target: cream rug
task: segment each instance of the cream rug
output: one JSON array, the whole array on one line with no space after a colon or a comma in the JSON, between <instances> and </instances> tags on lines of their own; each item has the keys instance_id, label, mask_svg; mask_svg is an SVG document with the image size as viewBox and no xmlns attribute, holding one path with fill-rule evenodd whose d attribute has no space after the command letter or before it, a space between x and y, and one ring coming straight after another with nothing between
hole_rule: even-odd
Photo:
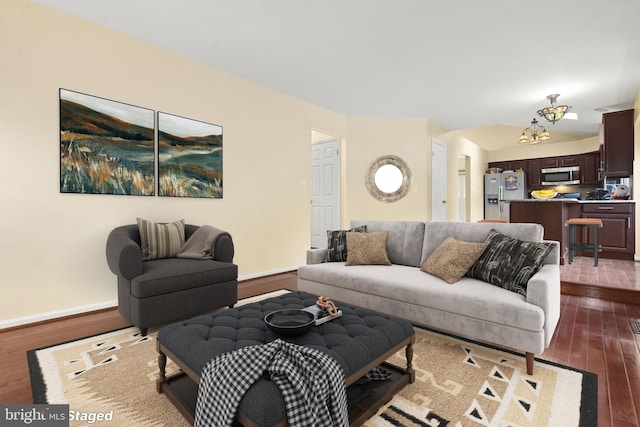
<instances>
[{"instance_id":1,"label":"cream rug","mask_svg":"<svg viewBox=\"0 0 640 427\"><path fill-rule=\"evenodd\" d=\"M534 376L526 375L523 357L468 341L422 329L416 327L416 339L413 363L416 373L416 381L406 387L364 425L371 426L597 426L597 375L550 363L536 360ZM157 373L156 330L152 329L147 337L141 337L136 327L116 331L28 352L30 372L34 403L68 403L74 419L70 426L185 426L189 425L164 395L156 392L155 384ZM404 350L390 360L404 367ZM101 416L107 421L98 421ZM168 369L176 369L169 364Z\"/></svg>"}]
</instances>

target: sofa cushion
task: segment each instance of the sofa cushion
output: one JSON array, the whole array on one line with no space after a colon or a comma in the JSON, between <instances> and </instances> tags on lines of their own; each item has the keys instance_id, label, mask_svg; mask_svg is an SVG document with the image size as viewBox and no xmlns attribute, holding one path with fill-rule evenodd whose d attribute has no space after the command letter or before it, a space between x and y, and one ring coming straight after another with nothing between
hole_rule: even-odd
<instances>
[{"instance_id":1,"label":"sofa cushion","mask_svg":"<svg viewBox=\"0 0 640 427\"><path fill-rule=\"evenodd\" d=\"M328 245L327 246L327 262L344 262L347 258L348 249L346 241L346 232L366 232L366 226L360 226L362 227L357 227L347 230L327 230Z\"/></svg>"},{"instance_id":2,"label":"sofa cushion","mask_svg":"<svg viewBox=\"0 0 640 427\"><path fill-rule=\"evenodd\" d=\"M356 227L366 225L367 232L388 231L387 246L387 255L389 259L393 264L406 265L417 267L421 266L424 260L421 260L422 248L425 232L425 223L418 221L383 221L361 220L351 220L350 227Z\"/></svg>"},{"instance_id":3,"label":"sofa cushion","mask_svg":"<svg viewBox=\"0 0 640 427\"><path fill-rule=\"evenodd\" d=\"M467 275L520 294L526 296L527 284L530 278L541 268L543 260L551 249L552 243L534 242L511 238L493 229L486 240L488 246L482 255L469 270Z\"/></svg>"},{"instance_id":4,"label":"sofa cushion","mask_svg":"<svg viewBox=\"0 0 640 427\"><path fill-rule=\"evenodd\" d=\"M480 243L460 241L450 236L433 252L421 267L422 271L433 275L440 278L450 284L457 282L465 275L471 266L475 263L489 245L486 243Z\"/></svg>"},{"instance_id":5,"label":"sofa cushion","mask_svg":"<svg viewBox=\"0 0 640 427\"><path fill-rule=\"evenodd\" d=\"M493 228L510 237L527 241L540 242L543 238L544 229L540 224L520 223L506 223L502 224L490 223L435 222L431 221L425 223L424 238L424 243L422 246L422 258L419 265L422 265L435 249L442 244L446 238L453 237L459 240L471 242L484 242Z\"/></svg>"},{"instance_id":6,"label":"sofa cushion","mask_svg":"<svg viewBox=\"0 0 640 427\"><path fill-rule=\"evenodd\" d=\"M185 223L184 219L168 223L154 223L145 219L137 218L137 221L140 235L143 258L143 260L151 260L175 257L182 246L185 242Z\"/></svg>"},{"instance_id":7,"label":"sofa cushion","mask_svg":"<svg viewBox=\"0 0 640 427\"><path fill-rule=\"evenodd\" d=\"M345 265L392 265L387 256L386 243L388 234L385 230L380 232L367 233L353 232L346 232L346 238L348 251Z\"/></svg>"},{"instance_id":8,"label":"sofa cushion","mask_svg":"<svg viewBox=\"0 0 640 427\"><path fill-rule=\"evenodd\" d=\"M343 263L325 263L298 267L298 279L325 284L366 294L421 306L502 325L508 325L530 331L542 331L544 324L544 312L540 307L526 302L525 298L521 295L470 277L464 277L452 287L437 277L423 273L419 268L396 265L387 266L369 265L352 268L345 268ZM397 313L399 317L404 313Z\"/></svg>"}]
</instances>

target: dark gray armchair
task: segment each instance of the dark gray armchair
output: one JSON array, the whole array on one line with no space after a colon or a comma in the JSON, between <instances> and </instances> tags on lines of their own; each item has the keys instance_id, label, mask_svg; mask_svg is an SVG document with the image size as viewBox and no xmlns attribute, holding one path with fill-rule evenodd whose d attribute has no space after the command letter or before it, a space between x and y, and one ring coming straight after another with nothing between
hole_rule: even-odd
<instances>
[{"instance_id":1,"label":"dark gray armchair","mask_svg":"<svg viewBox=\"0 0 640 427\"><path fill-rule=\"evenodd\" d=\"M145 336L149 327L169 323L202 314L226 306L232 307L237 301L237 265L233 264L234 246L231 236L226 232L215 240L213 251L214 260L171 258L143 261L140 235L137 223L115 228L107 237L106 254L109 269L117 275L119 312L142 331ZM185 224L185 238L187 239L200 227L193 225Z\"/></svg>"}]
</instances>

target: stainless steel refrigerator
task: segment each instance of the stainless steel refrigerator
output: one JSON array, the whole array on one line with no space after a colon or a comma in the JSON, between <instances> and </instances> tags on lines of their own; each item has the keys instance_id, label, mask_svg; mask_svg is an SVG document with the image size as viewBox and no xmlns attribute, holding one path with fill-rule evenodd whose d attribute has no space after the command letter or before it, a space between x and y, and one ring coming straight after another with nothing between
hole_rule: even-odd
<instances>
[{"instance_id":1,"label":"stainless steel refrigerator","mask_svg":"<svg viewBox=\"0 0 640 427\"><path fill-rule=\"evenodd\" d=\"M526 198L526 180L524 172L501 172L503 173L485 174L484 190L485 200L485 213L484 217L487 219L502 219L509 220L509 200L521 200Z\"/></svg>"}]
</instances>

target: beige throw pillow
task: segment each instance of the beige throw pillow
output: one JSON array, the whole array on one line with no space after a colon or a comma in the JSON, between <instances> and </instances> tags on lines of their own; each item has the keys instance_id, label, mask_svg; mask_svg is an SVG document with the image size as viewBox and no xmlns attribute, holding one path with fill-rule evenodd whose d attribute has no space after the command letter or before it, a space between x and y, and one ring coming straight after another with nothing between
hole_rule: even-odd
<instances>
[{"instance_id":1,"label":"beige throw pillow","mask_svg":"<svg viewBox=\"0 0 640 427\"><path fill-rule=\"evenodd\" d=\"M346 239L348 250L347 257L345 265L392 265L387 256L386 245L388 234L387 230L380 232L365 233L353 232L346 232Z\"/></svg>"},{"instance_id":2,"label":"beige throw pillow","mask_svg":"<svg viewBox=\"0 0 640 427\"><path fill-rule=\"evenodd\" d=\"M460 241L450 236L439 246L433 252L421 267L421 271L428 273L440 278L450 284L457 282L464 276L469 269L479 258L488 246L488 243L479 243Z\"/></svg>"}]
</instances>

